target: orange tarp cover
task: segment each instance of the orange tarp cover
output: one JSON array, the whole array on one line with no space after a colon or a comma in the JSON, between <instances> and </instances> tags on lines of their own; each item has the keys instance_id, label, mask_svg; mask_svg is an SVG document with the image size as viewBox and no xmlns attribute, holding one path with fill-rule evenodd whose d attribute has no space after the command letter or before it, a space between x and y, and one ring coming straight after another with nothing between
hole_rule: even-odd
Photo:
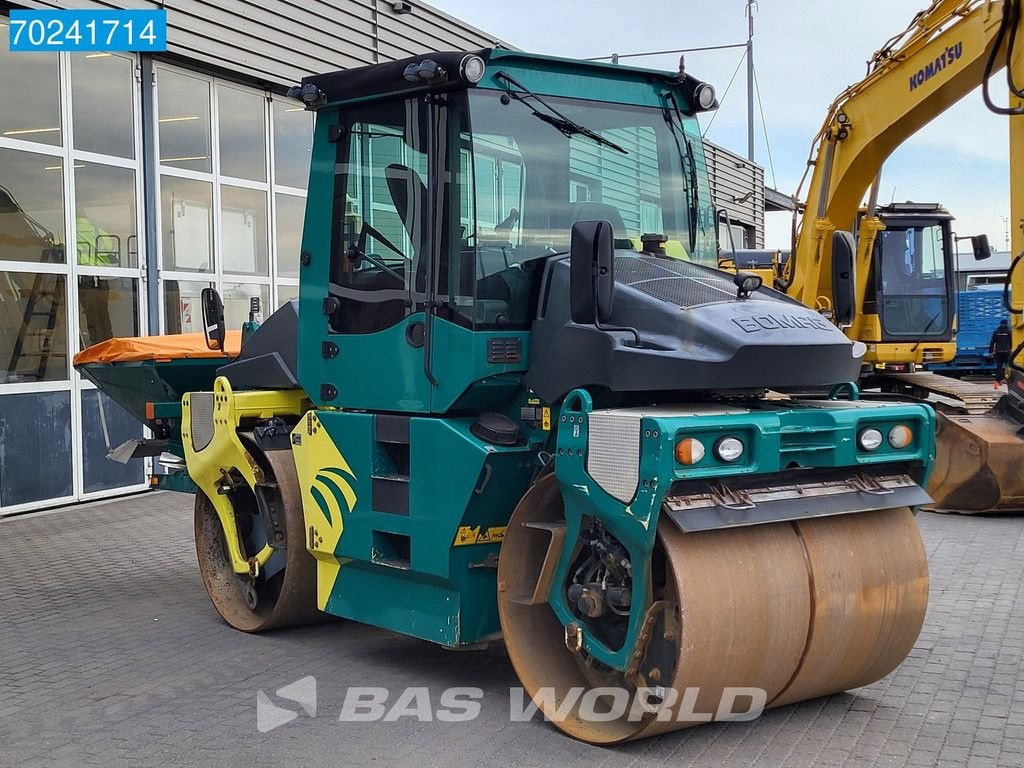
<instances>
[{"instance_id":1,"label":"orange tarp cover","mask_svg":"<svg viewBox=\"0 0 1024 768\"><path fill-rule=\"evenodd\" d=\"M113 338L91 346L75 355L74 362L76 366L85 364L148 361L165 361L190 358L212 358L235 357L239 355L241 344L241 330L229 330L226 334L224 351L208 349L203 333L176 334L128 338Z\"/></svg>"}]
</instances>

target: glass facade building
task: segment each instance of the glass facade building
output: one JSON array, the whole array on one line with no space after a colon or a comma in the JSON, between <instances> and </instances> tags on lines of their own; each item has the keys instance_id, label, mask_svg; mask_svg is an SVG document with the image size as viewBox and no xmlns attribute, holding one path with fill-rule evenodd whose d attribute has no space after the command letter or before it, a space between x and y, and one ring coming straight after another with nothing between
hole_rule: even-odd
<instances>
[{"instance_id":1,"label":"glass facade building","mask_svg":"<svg viewBox=\"0 0 1024 768\"><path fill-rule=\"evenodd\" d=\"M282 94L304 75L442 49L483 47L493 42L487 36L427 6L416 4L410 13L396 12L391 3L357 0L343 5L317 0L300 10L285 2L233 3L230 10L209 1L209 13L198 15L172 0L152 5L167 8L172 49L164 56L111 53L10 53L7 17L0 16L0 215L0 515L147 488L149 466L141 460L120 464L106 459L108 451L142 432L136 421L74 372L71 359L78 350L112 337L201 330L198 297L203 287L215 286L224 298L228 326L237 328L248 315L250 297L259 296L265 316L297 295L299 251L312 135L312 114ZM55 3L25 0L25 7L55 7Z\"/></svg>"}]
</instances>

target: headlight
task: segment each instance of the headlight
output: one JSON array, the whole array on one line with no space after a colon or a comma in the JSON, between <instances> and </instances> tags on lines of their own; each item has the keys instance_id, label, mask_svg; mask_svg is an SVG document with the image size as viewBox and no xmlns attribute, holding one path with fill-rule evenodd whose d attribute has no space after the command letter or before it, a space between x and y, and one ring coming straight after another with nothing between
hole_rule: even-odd
<instances>
[{"instance_id":1,"label":"headlight","mask_svg":"<svg viewBox=\"0 0 1024 768\"><path fill-rule=\"evenodd\" d=\"M705 447L699 440L692 438L685 438L677 443L675 447L675 456L677 461L681 464L689 466L700 462L705 457Z\"/></svg>"},{"instance_id":2,"label":"headlight","mask_svg":"<svg viewBox=\"0 0 1024 768\"><path fill-rule=\"evenodd\" d=\"M890 430L888 436L888 441L891 447L895 449L902 449L907 447L913 442L913 433L911 429L904 425L897 425Z\"/></svg>"},{"instance_id":3,"label":"headlight","mask_svg":"<svg viewBox=\"0 0 1024 768\"><path fill-rule=\"evenodd\" d=\"M745 449L742 441L734 437L724 437L715 442L714 449L715 454L719 460L729 463L737 461L743 454Z\"/></svg>"},{"instance_id":4,"label":"headlight","mask_svg":"<svg viewBox=\"0 0 1024 768\"><path fill-rule=\"evenodd\" d=\"M483 78L485 70L485 62L480 56L474 55L468 55L462 59L460 66L462 77L470 83L476 84Z\"/></svg>"},{"instance_id":5,"label":"headlight","mask_svg":"<svg viewBox=\"0 0 1024 768\"><path fill-rule=\"evenodd\" d=\"M713 86L707 83L703 83L698 85L695 91L695 98L698 108L702 111L706 111L710 110L715 106L716 96L715 90Z\"/></svg>"},{"instance_id":6,"label":"headlight","mask_svg":"<svg viewBox=\"0 0 1024 768\"><path fill-rule=\"evenodd\" d=\"M883 439L883 435L878 429L872 428L868 428L860 431L857 440L859 446L862 450L869 451L875 451L882 445Z\"/></svg>"}]
</instances>

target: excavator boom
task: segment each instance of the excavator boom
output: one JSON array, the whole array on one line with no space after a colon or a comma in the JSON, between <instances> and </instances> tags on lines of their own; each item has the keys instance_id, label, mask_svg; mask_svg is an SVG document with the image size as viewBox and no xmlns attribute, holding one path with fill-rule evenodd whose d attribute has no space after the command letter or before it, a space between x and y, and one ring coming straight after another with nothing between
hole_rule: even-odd
<instances>
[{"instance_id":1,"label":"excavator boom","mask_svg":"<svg viewBox=\"0 0 1024 768\"><path fill-rule=\"evenodd\" d=\"M982 84L987 108L1009 117L1010 179L1024 179L1024 88L1024 55L1015 44L1022 25L1021 0L936 0L903 31L890 39L870 58L867 76L836 97L815 140L803 183L808 182L806 202L798 225L792 255L775 284L791 296L831 317L852 339L867 344L867 363L923 363L921 343L899 338L885 322L885 311L897 304L884 296L894 279L883 264L879 244L887 223L876 202L881 166L900 145ZM1009 391L988 414L940 414L937 464L929 488L938 508L972 512L1022 510L1024 502L1017 475L1024 460L1024 440L1020 435L1024 398L1024 355L1024 272L1017 257L1007 276L1005 302L1013 337ZM919 285L927 278L937 275L939 244L919 238L896 236L897 260L912 265ZM920 327L922 340L928 338L943 310L933 286L919 289L916 308L906 296L907 316ZM1015 255L1024 252L1024 191L1010 183L1011 246ZM1008 69L1009 106L996 106L987 84L993 74ZM922 386L921 377L933 374L912 374L918 377L910 392L943 394L943 387ZM952 331L952 298L947 291L944 317ZM889 388L908 391L905 381L893 380ZM932 358L942 359L941 344L934 345ZM948 255L954 245L947 236L944 249Z\"/></svg>"}]
</instances>

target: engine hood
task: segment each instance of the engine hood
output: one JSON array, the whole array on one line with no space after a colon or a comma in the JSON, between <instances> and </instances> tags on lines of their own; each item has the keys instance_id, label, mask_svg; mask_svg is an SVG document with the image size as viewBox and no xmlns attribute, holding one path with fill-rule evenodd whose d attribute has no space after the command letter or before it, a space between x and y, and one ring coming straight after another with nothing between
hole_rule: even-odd
<instances>
[{"instance_id":1,"label":"engine hood","mask_svg":"<svg viewBox=\"0 0 1024 768\"><path fill-rule=\"evenodd\" d=\"M639 346L631 332L572 323L569 314L569 257L552 258L547 265L538 313L533 328L527 385L551 403L578 387L622 393L649 391L727 392L770 388L780 390L825 386L858 379L865 347L852 342L829 320L778 292L763 287L747 298L739 298L730 274L687 262L622 252L615 259L616 281L612 321L605 325L635 328L642 338Z\"/></svg>"}]
</instances>

